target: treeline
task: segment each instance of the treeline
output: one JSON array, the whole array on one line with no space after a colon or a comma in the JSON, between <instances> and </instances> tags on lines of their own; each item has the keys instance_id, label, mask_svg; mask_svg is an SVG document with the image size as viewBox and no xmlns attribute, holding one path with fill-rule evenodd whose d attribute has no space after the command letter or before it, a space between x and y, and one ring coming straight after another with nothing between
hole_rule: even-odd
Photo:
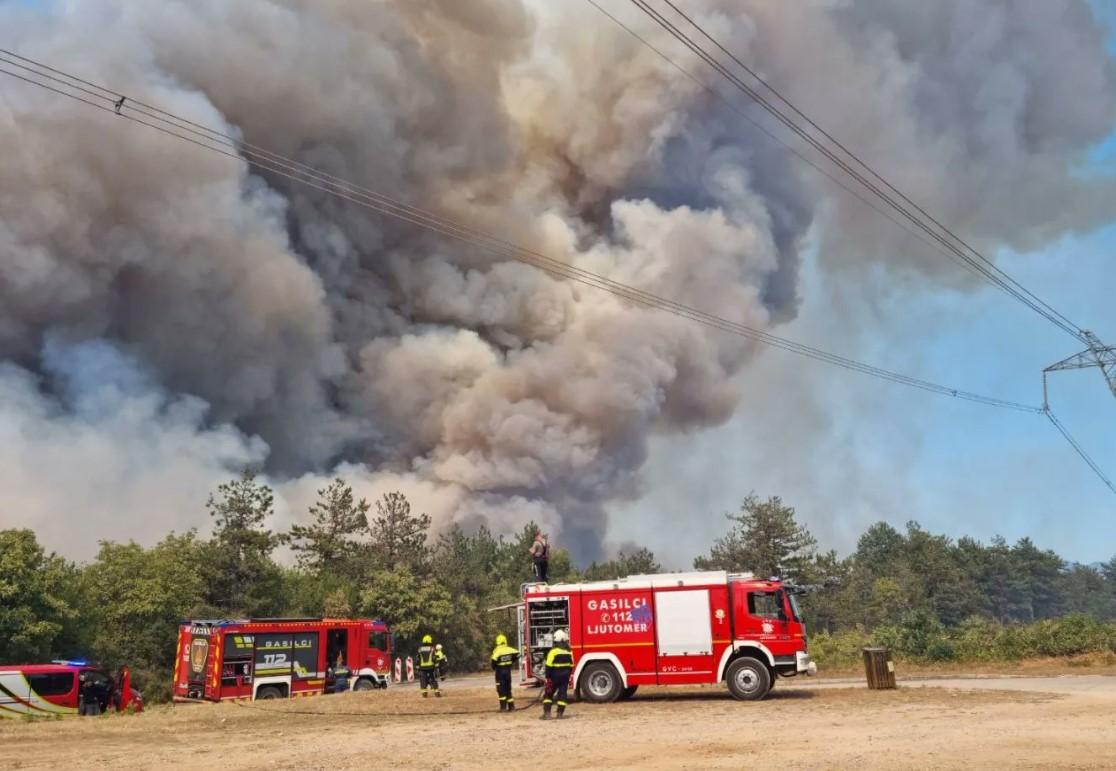
<instances>
[{"instance_id":1,"label":"treeline","mask_svg":"<svg viewBox=\"0 0 1116 771\"><path fill-rule=\"evenodd\" d=\"M339 479L320 491L305 523L278 534L265 527L274 510L273 491L249 472L219 487L206 504L214 525L208 540L195 533L172 533L150 549L131 543L102 542L96 558L82 566L44 551L31 530L0 530L0 663L45 661L55 658L91 658L112 667L127 663L150 701L168 697L178 624L184 619L290 615L379 617L391 624L399 650L412 651L422 633L436 633L453 665L470 669L485 659L497 630L511 633L506 615L486 612L489 608L514 601L530 572L529 549L537 528L530 522L517 534L495 534L483 527L469 534L457 527L434 537L429 516L414 512L402 493L389 493L373 504L355 499L351 488ZM578 571L574 569L567 549L551 550L551 581L661 570L648 551ZM295 555L295 566L286 567L275 560L284 545Z\"/></svg>"},{"instance_id":2,"label":"treeline","mask_svg":"<svg viewBox=\"0 0 1116 771\"><path fill-rule=\"evenodd\" d=\"M853 553L841 559L832 551L820 551L813 536L795 521L793 510L776 497L764 501L749 495L738 513L729 515L731 531L715 543L708 556L695 560L695 567L751 570L761 576L778 575L807 591L801 602L811 639L811 650L821 665L856 665L862 645L885 644L904 657L919 660L1001 661L1040 656L1064 656L1093 652L1116 653L1116 624L1108 623L1116 619L1116 557L1099 566L1074 564L1024 538L1011 545L999 537L987 545L970 538L953 539L928 532L912 521L903 532L882 521L863 532Z\"/></svg>"},{"instance_id":3,"label":"treeline","mask_svg":"<svg viewBox=\"0 0 1116 771\"><path fill-rule=\"evenodd\" d=\"M385 619L393 629L400 650L410 651L423 633L437 634L455 668L470 669L482 663L497 631L511 632L508 615L487 610L515 601L530 572L528 550L536 529L533 522L510 534L456 528L434 535L429 516L414 511L402 493L389 493L373 503L357 499L340 478L320 491L305 523L278 534L265 527L273 512L273 492L247 471L240 478L219 486L206 505L214 523L211 537L172 533L155 546L102 542L96 558L83 566L45 552L29 529L0 531L0 664L88 656L108 666L129 663L149 700L168 696L177 627L182 619L282 615L366 616ZM986 658L1081 647L1048 642L1050 630L1025 636L1021 625L1069 616L1078 637L1094 645L1116 647L1101 621L1116 618L1116 558L1099 569L1071 564L1023 539L1011 546L998 538L989 545L930 534L911 522L903 533L882 522L866 530L851 556L818 550L815 540L780 499L749 496L729 520L729 529L693 567L782 576L807 592L801 599L816 653L837 659L868 639L886 642L907 655L926 658L972 657L977 639ZM603 579L663 569L646 548L578 569L561 545L551 550L550 581ZM296 564L287 567L275 561L281 547L289 548Z\"/></svg>"}]
</instances>

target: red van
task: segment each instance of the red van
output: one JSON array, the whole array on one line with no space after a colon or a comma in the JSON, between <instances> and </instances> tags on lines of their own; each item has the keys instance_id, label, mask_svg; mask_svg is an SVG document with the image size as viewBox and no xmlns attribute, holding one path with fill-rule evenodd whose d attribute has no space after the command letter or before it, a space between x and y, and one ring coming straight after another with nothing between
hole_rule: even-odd
<instances>
[{"instance_id":1,"label":"red van","mask_svg":"<svg viewBox=\"0 0 1116 771\"><path fill-rule=\"evenodd\" d=\"M102 669L83 661L55 661L49 664L15 665L0 665L0 718L16 718L26 716L96 715L110 710L123 711L130 707L135 711L143 711L143 696L131 686L130 674L127 667L121 667L115 678Z\"/></svg>"}]
</instances>

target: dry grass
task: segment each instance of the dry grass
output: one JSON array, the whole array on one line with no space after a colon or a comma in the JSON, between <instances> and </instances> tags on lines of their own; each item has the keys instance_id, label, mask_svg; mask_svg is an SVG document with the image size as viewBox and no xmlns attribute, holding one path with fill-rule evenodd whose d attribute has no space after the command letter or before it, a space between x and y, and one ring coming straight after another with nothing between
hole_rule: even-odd
<instances>
[{"instance_id":1,"label":"dry grass","mask_svg":"<svg viewBox=\"0 0 1116 771\"><path fill-rule=\"evenodd\" d=\"M538 722L539 707L527 704L535 693L518 694L523 711L511 716L497 712L492 685L482 679L451 681L445 698L423 700L410 688L238 706L229 703L155 707L141 715L0 724L7 767L20 769L68 767L195 768L216 763L238 768L342 769L376 767L433 768L522 767L525 748L560 745L563 768L729 768L763 762L805 767L857 766L890 768L889 759L924 757L923 750L947 740L965 751L937 767L996 766L1013 758L1025 760L1035 752L1028 742L1016 755L991 752L994 744L974 742L974 732L998 720L1038 734L1050 727L1050 710L1064 710L1075 698L1017 691L912 688L873 692L861 687L810 688L784 680L763 703L741 703L730 698L722 687L642 688L633 700L609 705L572 704L569 721ZM1096 722L1113 721L1116 699L1104 714L1091 707L1072 715L1076 734L1067 735L1065 751L1096 754L1097 742L1081 744L1082 736L1098 738ZM1042 747L1058 746L1057 738L1045 734ZM885 746L896 754L877 754Z\"/></svg>"}]
</instances>

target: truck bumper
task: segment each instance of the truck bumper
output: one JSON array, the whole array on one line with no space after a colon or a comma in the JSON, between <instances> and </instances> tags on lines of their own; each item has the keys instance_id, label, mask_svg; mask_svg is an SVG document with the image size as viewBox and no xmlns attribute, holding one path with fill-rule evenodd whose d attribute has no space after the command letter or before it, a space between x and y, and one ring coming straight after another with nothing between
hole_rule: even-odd
<instances>
[{"instance_id":1,"label":"truck bumper","mask_svg":"<svg viewBox=\"0 0 1116 771\"><path fill-rule=\"evenodd\" d=\"M807 652L796 652L796 669L797 673L812 676L816 674L817 670L816 664L812 660Z\"/></svg>"}]
</instances>

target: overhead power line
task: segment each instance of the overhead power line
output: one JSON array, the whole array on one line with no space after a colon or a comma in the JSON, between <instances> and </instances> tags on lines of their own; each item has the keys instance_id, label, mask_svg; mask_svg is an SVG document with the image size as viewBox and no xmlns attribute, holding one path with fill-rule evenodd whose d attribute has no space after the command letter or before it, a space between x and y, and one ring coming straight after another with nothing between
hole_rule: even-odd
<instances>
[{"instance_id":1,"label":"overhead power line","mask_svg":"<svg viewBox=\"0 0 1116 771\"><path fill-rule=\"evenodd\" d=\"M1104 473L1097 464L1074 438L1057 418L1049 407L1045 407L1044 413L1049 420L1082 459L1092 470L1099 479L1114 493L1116 493L1116 486Z\"/></svg>"},{"instance_id":2,"label":"overhead power line","mask_svg":"<svg viewBox=\"0 0 1116 771\"><path fill-rule=\"evenodd\" d=\"M369 209L480 248L492 254L530 264L550 274L599 289L636 304L653 308L805 357L909 387L991 406L1034 413L1042 412L1039 407L954 388L871 365L781 337L621 283L401 201L318 170L306 164L229 135L5 49L0 49L0 63L21 69L23 73L1 68L1 73L191 143L195 145Z\"/></svg>"},{"instance_id":3,"label":"overhead power line","mask_svg":"<svg viewBox=\"0 0 1116 771\"><path fill-rule=\"evenodd\" d=\"M674 12L774 97L774 101L746 82L723 61L682 29L646 0L629 0L638 8L740 91L898 214L968 265L987 280L1053 324L1082 342L1087 342L1083 330L1022 285L946 226L913 201L806 115L670 0L663 0Z\"/></svg>"},{"instance_id":4,"label":"overhead power line","mask_svg":"<svg viewBox=\"0 0 1116 771\"><path fill-rule=\"evenodd\" d=\"M1077 369L1096 368L1100 370L1105 379L1112 394L1116 397L1116 346L1105 346L1091 332L1085 332L1089 342L1089 348L1049 366L1043 370L1043 409L1045 414L1067 441L1106 486L1116 493L1116 487L1084 449L1069 433L1065 427L1052 412L1049 403L1048 375L1053 372Z\"/></svg>"},{"instance_id":5,"label":"overhead power line","mask_svg":"<svg viewBox=\"0 0 1116 771\"><path fill-rule=\"evenodd\" d=\"M912 237L974 274L980 275L973 267L942 248L874 203L850 184L843 181L751 116L747 112L721 92L679 64L662 50L606 9L595 0L585 0L618 27L654 53L667 64L733 112L759 132L762 136L775 143L798 160L808 165L817 173Z\"/></svg>"}]
</instances>

